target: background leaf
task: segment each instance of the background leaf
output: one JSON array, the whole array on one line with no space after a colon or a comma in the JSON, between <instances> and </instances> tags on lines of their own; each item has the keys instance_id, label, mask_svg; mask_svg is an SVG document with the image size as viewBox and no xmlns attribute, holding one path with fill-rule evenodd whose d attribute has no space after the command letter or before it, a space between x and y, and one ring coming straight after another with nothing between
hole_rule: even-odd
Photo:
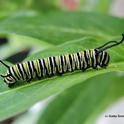
<instances>
[{"instance_id":1,"label":"background leaf","mask_svg":"<svg viewBox=\"0 0 124 124\"><path fill-rule=\"evenodd\" d=\"M63 13L52 12L52 13L45 15L41 15L30 17L13 17L5 19L0 21L0 32L3 33L16 34L23 35L36 38L54 45L60 44L69 41L80 39L84 37L85 36L91 36L94 38L99 40L102 39L106 41L113 39L118 36L124 32L124 28L123 19L118 19L113 17L97 15L98 14L84 13Z\"/></svg>"},{"instance_id":2,"label":"background leaf","mask_svg":"<svg viewBox=\"0 0 124 124\"><path fill-rule=\"evenodd\" d=\"M45 112L44 110L44 114L41 114L41 116L37 123L38 124L63 124L95 124L97 117L109 104L110 106L112 102L117 100L118 99L123 96L124 92L123 90L124 86L123 79L124 81L124 72L120 77L118 73L108 73L106 74L100 75L89 79L78 85L74 86L71 88L65 91L60 95L58 95L56 99L55 99L47 106ZM54 116L50 116L53 114L54 112Z\"/></svg>"},{"instance_id":3,"label":"background leaf","mask_svg":"<svg viewBox=\"0 0 124 124\"><path fill-rule=\"evenodd\" d=\"M111 5L112 5L113 0L81 0L81 2L79 10L84 11L89 11L99 13L109 13Z\"/></svg>"},{"instance_id":4,"label":"background leaf","mask_svg":"<svg viewBox=\"0 0 124 124\"><path fill-rule=\"evenodd\" d=\"M71 74L71 73L66 74L62 76L56 76L49 79L50 78L47 78L43 80L35 81L30 84L25 83L16 83L18 84L17 86L19 87L16 87L12 89L7 88L6 83L5 85L1 78L0 97L0 116L0 120L2 120L17 114L29 108L35 103L52 95L61 93L62 92L72 86L77 84L81 83L91 77L104 73L115 71L124 71L123 66L124 66L124 62L120 60L120 62L112 63L110 64L109 68L105 69L102 69L98 71L96 70L90 70L83 73L84 72L79 71ZM47 54L47 51L49 56L50 49L48 52L46 49L46 52L42 52L42 56ZM38 57L37 56L35 55L30 58L34 59ZM67 47L71 49L74 47L70 48L70 46L69 46ZM64 52L64 47L62 47L63 49ZM53 54L55 52L54 50ZM20 84L22 86L19 86ZM52 49L51 52L52 54ZM3 104L6 103L8 104ZM21 102L20 100L21 98ZM9 103L9 107L8 105ZM57 54L57 51L56 52ZM2 67L1 68L2 70Z\"/></svg>"},{"instance_id":5,"label":"background leaf","mask_svg":"<svg viewBox=\"0 0 124 124\"><path fill-rule=\"evenodd\" d=\"M6 59L11 56L22 51L28 50L32 50L31 51L30 53L34 53L42 50L53 46L53 45L50 44L46 42L44 42L35 38L34 40L34 38L18 35L10 35L5 37L9 38L8 39L8 43L4 44L5 45L0 46L0 53L4 53L0 55L0 59Z\"/></svg>"}]
</instances>

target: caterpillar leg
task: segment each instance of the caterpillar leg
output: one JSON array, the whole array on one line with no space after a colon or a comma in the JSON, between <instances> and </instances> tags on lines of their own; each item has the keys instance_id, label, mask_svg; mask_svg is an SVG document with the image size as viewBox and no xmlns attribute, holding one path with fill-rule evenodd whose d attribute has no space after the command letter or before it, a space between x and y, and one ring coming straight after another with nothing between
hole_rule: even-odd
<instances>
[{"instance_id":1,"label":"caterpillar leg","mask_svg":"<svg viewBox=\"0 0 124 124\"><path fill-rule=\"evenodd\" d=\"M63 75L63 73L59 73L56 75L61 76Z\"/></svg>"},{"instance_id":2,"label":"caterpillar leg","mask_svg":"<svg viewBox=\"0 0 124 124\"><path fill-rule=\"evenodd\" d=\"M41 77L38 76L37 79L40 80L41 80Z\"/></svg>"},{"instance_id":3,"label":"caterpillar leg","mask_svg":"<svg viewBox=\"0 0 124 124\"><path fill-rule=\"evenodd\" d=\"M108 67L106 66L104 66L101 68L105 69Z\"/></svg>"},{"instance_id":4,"label":"caterpillar leg","mask_svg":"<svg viewBox=\"0 0 124 124\"><path fill-rule=\"evenodd\" d=\"M8 87L11 88L16 84L14 83L10 84L8 84Z\"/></svg>"},{"instance_id":5,"label":"caterpillar leg","mask_svg":"<svg viewBox=\"0 0 124 124\"><path fill-rule=\"evenodd\" d=\"M27 80L28 84L29 83L34 79L32 78L28 79Z\"/></svg>"},{"instance_id":6,"label":"caterpillar leg","mask_svg":"<svg viewBox=\"0 0 124 124\"><path fill-rule=\"evenodd\" d=\"M48 75L48 79L49 78L53 77L53 75Z\"/></svg>"},{"instance_id":7,"label":"caterpillar leg","mask_svg":"<svg viewBox=\"0 0 124 124\"><path fill-rule=\"evenodd\" d=\"M97 67L93 67L93 69L98 70L100 69Z\"/></svg>"},{"instance_id":8,"label":"caterpillar leg","mask_svg":"<svg viewBox=\"0 0 124 124\"><path fill-rule=\"evenodd\" d=\"M87 68L82 68L82 70L83 72L87 70Z\"/></svg>"}]
</instances>

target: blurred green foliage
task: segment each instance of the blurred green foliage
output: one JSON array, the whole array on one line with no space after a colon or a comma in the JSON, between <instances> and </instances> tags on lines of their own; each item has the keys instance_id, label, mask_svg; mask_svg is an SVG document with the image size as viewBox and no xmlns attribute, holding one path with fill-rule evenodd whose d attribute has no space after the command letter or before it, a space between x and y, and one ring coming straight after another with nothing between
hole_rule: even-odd
<instances>
[{"instance_id":1,"label":"blurred green foliage","mask_svg":"<svg viewBox=\"0 0 124 124\"><path fill-rule=\"evenodd\" d=\"M121 76L117 76L117 73L109 73L98 76L93 77L95 78L91 78L78 85L74 86L71 88L65 91L61 94L49 104L43 114L41 112L41 117L38 121L37 124L81 124L95 124L96 119L103 110L114 101L115 101L122 96L123 96L124 92L123 90L124 86L123 79L124 81L124 74ZM50 116L54 114L54 116Z\"/></svg>"},{"instance_id":2,"label":"blurred green foliage","mask_svg":"<svg viewBox=\"0 0 124 124\"><path fill-rule=\"evenodd\" d=\"M109 13L110 9L112 5L113 0L81 0L81 3L79 9L81 11L88 11L100 13Z\"/></svg>"},{"instance_id":3,"label":"blurred green foliage","mask_svg":"<svg viewBox=\"0 0 124 124\"><path fill-rule=\"evenodd\" d=\"M49 0L0 0L0 18L1 16L3 17L7 15L12 14L15 12L20 11L32 11L43 12L48 11L46 12L52 11L59 10L57 11L63 10L62 2L61 1L63 0L51 0L53 1ZM103 13L108 13L110 9L111 4L113 0L79 0L80 2L80 4L78 8L77 7L77 11L87 11Z\"/></svg>"}]
</instances>

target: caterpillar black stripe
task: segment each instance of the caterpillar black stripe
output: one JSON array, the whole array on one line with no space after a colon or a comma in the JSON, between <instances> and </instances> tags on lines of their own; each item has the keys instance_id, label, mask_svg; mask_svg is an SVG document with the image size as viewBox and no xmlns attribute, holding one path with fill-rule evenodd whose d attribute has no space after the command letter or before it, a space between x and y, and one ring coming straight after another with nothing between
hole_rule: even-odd
<instances>
[{"instance_id":1,"label":"caterpillar black stripe","mask_svg":"<svg viewBox=\"0 0 124 124\"><path fill-rule=\"evenodd\" d=\"M122 34L123 37L121 41L117 42L118 41L110 41L99 47L94 49L86 50L75 53L57 56L54 56L36 60L16 64L11 67L6 64L2 61L0 59L0 61L3 65L7 67L7 73L4 75L2 75L0 76L4 78L4 82L10 87L18 81L23 80L29 82L33 80L34 79L41 79L46 77L50 77L55 75L58 74L62 75L64 73L68 72L72 72L76 70L82 70L84 71L88 69L89 68L97 69L98 67L105 68L108 66L110 58L109 54L105 51L107 49L115 46L121 44L124 40L124 34Z\"/></svg>"}]
</instances>

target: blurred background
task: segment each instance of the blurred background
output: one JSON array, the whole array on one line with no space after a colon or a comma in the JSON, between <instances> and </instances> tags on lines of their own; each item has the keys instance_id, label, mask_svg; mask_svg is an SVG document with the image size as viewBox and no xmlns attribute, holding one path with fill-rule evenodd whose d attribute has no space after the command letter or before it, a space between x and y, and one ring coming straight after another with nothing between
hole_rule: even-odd
<instances>
[{"instance_id":1,"label":"blurred background","mask_svg":"<svg viewBox=\"0 0 124 124\"><path fill-rule=\"evenodd\" d=\"M7 17L18 16L32 16L37 14L38 13L47 13L51 11L72 11L70 12L78 11L82 11L91 12L109 15L117 17L122 18L124 17L124 0L0 0L0 19L3 19ZM28 55L36 52L42 49L45 49L44 45L45 46L49 47L49 45L44 44L40 47L36 39L35 38L35 43L33 38L25 37L26 36L12 35L0 35L0 53L4 53L5 54L0 54L0 59L2 59L15 63L19 62L25 59ZM11 124L9 123L16 124L34 124L38 117L38 114L42 109L43 111L48 102L49 102L54 98L50 98L48 99L43 101L37 104L31 108L31 109L24 113L15 117L9 119L3 122L0 122L0 124ZM105 118L106 113L107 114L122 113L124 116L124 112L122 108L124 107L124 98L123 98L105 111L99 118L97 122L97 124L124 124L124 118L116 118L118 119L110 118ZM31 41L29 45L29 42L26 41ZM29 120L30 117L30 122Z\"/></svg>"}]
</instances>

